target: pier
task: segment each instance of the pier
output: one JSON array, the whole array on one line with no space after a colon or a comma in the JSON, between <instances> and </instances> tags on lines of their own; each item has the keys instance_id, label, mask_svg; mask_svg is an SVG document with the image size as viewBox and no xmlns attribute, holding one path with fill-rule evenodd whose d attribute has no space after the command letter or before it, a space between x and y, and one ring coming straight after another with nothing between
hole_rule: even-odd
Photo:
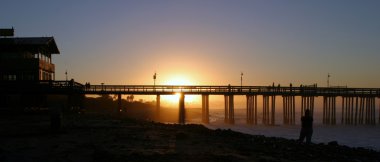
<instances>
[{"instance_id":1,"label":"pier","mask_svg":"<svg viewBox=\"0 0 380 162\"><path fill-rule=\"evenodd\" d=\"M301 102L300 111L302 115L307 108L314 115L315 97L323 97L323 124L329 125L333 125L337 124L337 110L336 105L339 104L336 99L341 97L342 105L340 124L349 125L374 125L380 122L380 117L376 120L376 111L380 112L376 107L376 99L380 97L380 88L363 88L329 87L305 86L296 87L290 86L217 86L185 85L88 85L84 85L71 81L41 81L30 83L8 82L2 82L2 87L7 87L1 92L4 94L21 93L42 94L59 94L96 95L109 94L117 95L119 113L122 109L121 102L122 95L156 95L156 112L159 116L161 95L171 95L180 94L179 101L179 123L184 124L186 120L185 117L185 95L202 95L202 123L209 123L209 95L224 95L225 123L235 124L234 103L234 97L241 95L246 96L246 123L252 125L256 125L260 115L262 119L262 123L266 125L275 125L276 98L282 97L283 119L283 124L288 125L295 125L295 112L297 111L295 98L300 96ZM262 96L262 114L258 113L258 96Z\"/></svg>"},{"instance_id":2,"label":"pier","mask_svg":"<svg viewBox=\"0 0 380 162\"><path fill-rule=\"evenodd\" d=\"M224 123L235 124L235 96L246 96L246 123L252 125L258 124L258 120L262 119L262 123L266 125L276 125L275 121L279 98L282 98L283 124L294 125L296 120L296 112L303 114L307 109L314 115L315 98L323 96L323 124L334 125L340 120L340 124L351 125L375 125L377 120L380 124L380 111L376 107L376 99L380 97L380 88L361 88L331 87L328 80L328 87L317 87L317 85L302 85L298 87L274 85L270 86L242 86L243 72L240 76L240 86L220 85L155 85L156 73L153 75L154 85L107 85L103 84L97 85L82 84L69 79L65 70L66 80L62 81L55 80L55 65L52 61L52 56L60 53L54 37L14 37L14 28L1 29L0 37L0 108L8 109L41 108L46 110L53 105L64 103L65 107L83 107L83 100L85 95L116 95L118 106L115 110L115 114L122 112L122 95L156 95L156 116L160 117L161 96L179 94L179 114L178 122L184 124L186 120L185 95L202 95L202 123L209 123L209 96L214 95L224 96ZM337 98L341 99L341 118L337 119ZM296 107L296 97L300 98L300 107ZM262 102L257 100L260 95ZM375 118L378 112L379 119ZM261 107L262 113L258 113Z\"/></svg>"}]
</instances>

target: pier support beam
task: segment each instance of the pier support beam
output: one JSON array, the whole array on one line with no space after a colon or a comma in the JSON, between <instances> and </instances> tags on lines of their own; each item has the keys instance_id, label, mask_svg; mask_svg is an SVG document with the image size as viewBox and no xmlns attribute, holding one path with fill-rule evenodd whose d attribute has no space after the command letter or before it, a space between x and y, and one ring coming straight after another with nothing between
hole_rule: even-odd
<instances>
[{"instance_id":1,"label":"pier support beam","mask_svg":"<svg viewBox=\"0 0 380 162\"><path fill-rule=\"evenodd\" d=\"M180 93L179 102L179 124L185 124L185 95L182 93Z\"/></svg>"},{"instance_id":2,"label":"pier support beam","mask_svg":"<svg viewBox=\"0 0 380 162\"><path fill-rule=\"evenodd\" d=\"M301 116L303 116L306 109L309 109L310 111L311 116L313 116L314 110L314 96L302 96L301 99Z\"/></svg>"},{"instance_id":3,"label":"pier support beam","mask_svg":"<svg viewBox=\"0 0 380 162\"><path fill-rule=\"evenodd\" d=\"M160 95L158 95L160 94L156 95L156 119L159 120L160 120Z\"/></svg>"},{"instance_id":4,"label":"pier support beam","mask_svg":"<svg viewBox=\"0 0 380 162\"><path fill-rule=\"evenodd\" d=\"M274 125L275 123L275 98L274 94L273 96L264 95L263 98L263 124L268 125Z\"/></svg>"},{"instance_id":5,"label":"pier support beam","mask_svg":"<svg viewBox=\"0 0 380 162\"><path fill-rule=\"evenodd\" d=\"M225 123L234 124L234 96L232 95L227 95L223 96L225 97Z\"/></svg>"},{"instance_id":6,"label":"pier support beam","mask_svg":"<svg viewBox=\"0 0 380 162\"><path fill-rule=\"evenodd\" d=\"M118 108L117 112L119 113L122 112L122 105L121 94L118 94L118 98L117 96L118 100L117 98L118 102L117 101L118 104Z\"/></svg>"},{"instance_id":7,"label":"pier support beam","mask_svg":"<svg viewBox=\"0 0 380 162\"><path fill-rule=\"evenodd\" d=\"M202 95L202 122L208 124L209 122L209 95Z\"/></svg>"},{"instance_id":8,"label":"pier support beam","mask_svg":"<svg viewBox=\"0 0 380 162\"><path fill-rule=\"evenodd\" d=\"M358 124L363 124L364 122L363 123L364 119L363 121L364 117L364 113L365 99L362 97L360 97L359 99L359 103L358 118Z\"/></svg>"},{"instance_id":9,"label":"pier support beam","mask_svg":"<svg viewBox=\"0 0 380 162\"><path fill-rule=\"evenodd\" d=\"M342 97L342 116L341 123L344 124L351 125L364 124L369 125L373 125L376 123L375 116L376 118L375 111L376 105L375 101L375 97Z\"/></svg>"},{"instance_id":10,"label":"pier support beam","mask_svg":"<svg viewBox=\"0 0 380 162\"><path fill-rule=\"evenodd\" d=\"M252 126L252 124L257 125L257 95L248 95L246 96L247 100L247 124L251 124Z\"/></svg>"},{"instance_id":11,"label":"pier support beam","mask_svg":"<svg viewBox=\"0 0 380 162\"><path fill-rule=\"evenodd\" d=\"M323 99L323 124L330 125L335 125L336 123L336 97L334 96L324 96Z\"/></svg>"},{"instance_id":12,"label":"pier support beam","mask_svg":"<svg viewBox=\"0 0 380 162\"><path fill-rule=\"evenodd\" d=\"M370 111L371 112L370 115L371 113L370 118L370 125L375 125L376 123L375 117L376 119L375 110L376 105L375 102L375 97L371 97L370 100L370 106L371 104L370 108L371 106Z\"/></svg>"},{"instance_id":13,"label":"pier support beam","mask_svg":"<svg viewBox=\"0 0 380 162\"><path fill-rule=\"evenodd\" d=\"M283 123L286 125L294 125L295 123L295 96L283 96Z\"/></svg>"},{"instance_id":14,"label":"pier support beam","mask_svg":"<svg viewBox=\"0 0 380 162\"><path fill-rule=\"evenodd\" d=\"M354 124L357 125L358 123L358 113L359 99L358 98L360 97L355 97L355 109Z\"/></svg>"}]
</instances>

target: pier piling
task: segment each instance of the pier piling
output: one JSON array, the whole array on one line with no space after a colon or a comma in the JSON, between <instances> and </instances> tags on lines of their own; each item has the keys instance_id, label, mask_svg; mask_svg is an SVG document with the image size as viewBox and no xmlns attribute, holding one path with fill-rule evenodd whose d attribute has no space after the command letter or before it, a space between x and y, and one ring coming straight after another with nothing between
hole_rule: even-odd
<instances>
[{"instance_id":1,"label":"pier piling","mask_svg":"<svg viewBox=\"0 0 380 162\"><path fill-rule=\"evenodd\" d=\"M156 95L156 119L160 120L160 95Z\"/></svg>"},{"instance_id":2,"label":"pier piling","mask_svg":"<svg viewBox=\"0 0 380 162\"><path fill-rule=\"evenodd\" d=\"M202 122L206 124L210 123L209 122L209 95L205 94L206 95L202 95Z\"/></svg>"},{"instance_id":3,"label":"pier piling","mask_svg":"<svg viewBox=\"0 0 380 162\"><path fill-rule=\"evenodd\" d=\"M117 101L118 105L118 109L117 111L118 113L122 112L122 105L121 94L118 94L117 96L118 100L117 98L118 103Z\"/></svg>"},{"instance_id":4,"label":"pier piling","mask_svg":"<svg viewBox=\"0 0 380 162\"><path fill-rule=\"evenodd\" d=\"M294 125L295 123L295 96L283 96L283 123L286 125Z\"/></svg>"},{"instance_id":5,"label":"pier piling","mask_svg":"<svg viewBox=\"0 0 380 162\"><path fill-rule=\"evenodd\" d=\"M223 96L225 97L225 123L232 124L234 124L234 95L227 95Z\"/></svg>"},{"instance_id":6,"label":"pier piling","mask_svg":"<svg viewBox=\"0 0 380 162\"><path fill-rule=\"evenodd\" d=\"M336 97L334 96L324 96L323 99L323 124L330 125L335 125L336 123Z\"/></svg>"},{"instance_id":7,"label":"pier piling","mask_svg":"<svg viewBox=\"0 0 380 162\"><path fill-rule=\"evenodd\" d=\"M264 95L263 98L263 124L268 125L274 125L275 123L275 97L274 95L268 96L270 95Z\"/></svg>"},{"instance_id":8,"label":"pier piling","mask_svg":"<svg viewBox=\"0 0 380 162\"><path fill-rule=\"evenodd\" d=\"M179 99L179 124L185 124L185 95L182 93L181 92Z\"/></svg>"},{"instance_id":9,"label":"pier piling","mask_svg":"<svg viewBox=\"0 0 380 162\"><path fill-rule=\"evenodd\" d=\"M246 96L247 100L247 124L251 124L252 126L252 124L256 125L257 123L257 95L248 95Z\"/></svg>"}]
</instances>

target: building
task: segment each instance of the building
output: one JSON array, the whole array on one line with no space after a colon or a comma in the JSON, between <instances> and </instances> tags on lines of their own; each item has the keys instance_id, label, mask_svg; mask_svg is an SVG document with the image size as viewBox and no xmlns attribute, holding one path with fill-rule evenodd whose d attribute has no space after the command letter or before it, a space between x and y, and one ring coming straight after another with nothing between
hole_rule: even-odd
<instances>
[{"instance_id":1,"label":"building","mask_svg":"<svg viewBox=\"0 0 380 162\"><path fill-rule=\"evenodd\" d=\"M55 66L52 62L52 55L60 53L58 48L53 37L14 37L14 28L10 29L0 29L0 80L22 80L27 81L50 80L55 80Z\"/></svg>"},{"instance_id":2,"label":"building","mask_svg":"<svg viewBox=\"0 0 380 162\"><path fill-rule=\"evenodd\" d=\"M33 111L48 110L54 105L59 105L67 109L72 109L81 106L83 102L84 95L73 91L73 86L67 86L70 85L79 85L80 89L80 84L73 81L55 81L55 66L52 62L52 54L61 54L53 37L14 37L14 28L11 29L0 29L0 113L4 110L9 111L26 112Z\"/></svg>"}]
</instances>

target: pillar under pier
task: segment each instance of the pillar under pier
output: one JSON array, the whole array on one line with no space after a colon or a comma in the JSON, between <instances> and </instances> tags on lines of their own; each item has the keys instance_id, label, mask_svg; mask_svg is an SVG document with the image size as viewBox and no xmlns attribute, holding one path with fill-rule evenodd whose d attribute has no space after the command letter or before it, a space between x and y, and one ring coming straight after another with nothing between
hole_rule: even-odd
<instances>
[{"instance_id":1,"label":"pillar under pier","mask_svg":"<svg viewBox=\"0 0 380 162\"><path fill-rule=\"evenodd\" d=\"M156 120L160 120L160 95L158 95L160 94L156 95Z\"/></svg>"},{"instance_id":2,"label":"pillar under pier","mask_svg":"<svg viewBox=\"0 0 380 162\"><path fill-rule=\"evenodd\" d=\"M234 96L232 95L227 95L223 96L225 97L225 123L234 124Z\"/></svg>"},{"instance_id":3,"label":"pillar under pier","mask_svg":"<svg viewBox=\"0 0 380 162\"><path fill-rule=\"evenodd\" d=\"M252 126L252 124L257 125L257 95L248 95L246 96L247 100L247 124L251 124Z\"/></svg>"},{"instance_id":4,"label":"pillar under pier","mask_svg":"<svg viewBox=\"0 0 380 162\"><path fill-rule=\"evenodd\" d=\"M375 107L376 109L375 101L375 97L354 97L350 96L352 97L342 97L342 117L341 122L342 124L351 125L364 124L368 125L372 125L376 124L375 116Z\"/></svg>"},{"instance_id":5,"label":"pillar under pier","mask_svg":"<svg viewBox=\"0 0 380 162\"><path fill-rule=\"evenodd\" d=\"M283 96L283 123L286 125L294 125L295 123L295 96Z\"/></svg>"},{"instance_id":6,"label":"pillar under pier","mask_svg":"<svg viewBox=\"0 0 380 162\"><path fill-rule=\"evenodd\" d=\"M179 99L179 124L185 124L185 95L182 93L181 92Z\"/></svg>"},{"instance_id":7,"label":"pillar under pier","mask_svg":"<svg viewBox=\"0 0 380 162\"><path fill-rule=\"evenodd\" d=\"M118 108L117 112L119 113L122 112L122 105L121 94L118 94Z\"/></svg>"},{"instance_id":8,"label":"pillar under pier","mask_svg":"<svg viewBox=\"0 0 380 162\"><path fill-rule=\"evenodd\" d=\"M323 99L323 124L330 125L335 125L336 123L336 97L334 96L324 96Z\"/></svg>"},{"instance_id":9,"label":"pillar under pier","mask_svg":"<svg viewBox=\"0 0 380 162\"><path fill-rule=\"evenodd\" d=\"M274 125L275 123L275 96L264 95L263 98L263 124L266 125Z\"/></svg>"},{"instance_id":10,"label":"pillar under pier","mask_svg":"<svg viewBox=\"0 0 380 162\"><path fill-rule=\"evenodd\" d=\"M202 95L202 122L208 124L209 122L209 95Z\"/></svg>"}]
</instances>

